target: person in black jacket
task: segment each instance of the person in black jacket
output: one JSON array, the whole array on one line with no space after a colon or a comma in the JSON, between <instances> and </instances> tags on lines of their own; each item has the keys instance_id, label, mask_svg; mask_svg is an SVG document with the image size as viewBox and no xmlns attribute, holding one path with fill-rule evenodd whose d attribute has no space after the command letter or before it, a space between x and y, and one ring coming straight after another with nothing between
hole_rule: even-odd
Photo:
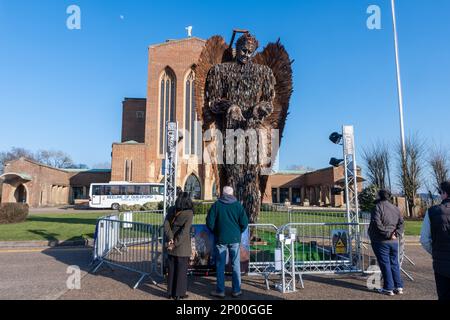
<instances>
[{"instance_id":1,"label":"person in black jacket","mask_svg":"<svg viewBox=\"0 0 450 320\"><path fill-rule=\"evenodd\" d=\"M166 242L166 247L168 254L168 275L167 296L176 300L187 298L187 272L189 260L191 253L191 241L190 234L193 218L193 203L188 193L183 191L176 200L175 208L168 213L164 222L164 230Z\"/></svg>"},{"instance_id":2,"label":"person in black jacket","mask_svg":"<svg viewBox=\"0 0 450 320\"><path fill-rule=\"evenodd\" d=\"M423 224L421 234L421 243L425 250L431 254L433 259L433 267L435 275L436 288L439 300L446 301L450 301L450 181L441 183L440 188L440 194L443 202L440 205L431 207L426 214Z\"/></svg>"},{"instance_id":3,"label":"person in black jacket","mask_svg":"<svg viewBox=\"0 0 450 320\"><path fill-rule=\"evenodd\" d=\"M391 296L395 294L403 294L403 281L401 277L399 258L399 243L398 238L404 234L404 221L399 209L390 202L391 195L389 191L381 189L378 194L378 199L376 202L376 206L371 215L371 219L368 232L370 237L373 250L377 258L380 269L383 276L384 282L384 287L378 291L381 293L386 294Z\"/></svg>"}]
</instances>

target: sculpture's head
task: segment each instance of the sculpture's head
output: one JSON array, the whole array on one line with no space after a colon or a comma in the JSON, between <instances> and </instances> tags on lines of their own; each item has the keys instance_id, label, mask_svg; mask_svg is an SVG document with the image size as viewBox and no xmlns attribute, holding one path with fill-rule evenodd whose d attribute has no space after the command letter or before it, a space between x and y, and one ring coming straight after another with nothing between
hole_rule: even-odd
<instances>
[{"instance_id":1,"label":"sculpture's head","mask_svg":"<svg viewBox=\"0 0 450 320\"><path fill-rule=\"evenodd\" d=\"M244 64L248 63L257 49L259 45L259 44L256 38L254 37L249 33L245 33L237 40L236 47L236 58L239 63Z\"/></svg>"}]
</instances>

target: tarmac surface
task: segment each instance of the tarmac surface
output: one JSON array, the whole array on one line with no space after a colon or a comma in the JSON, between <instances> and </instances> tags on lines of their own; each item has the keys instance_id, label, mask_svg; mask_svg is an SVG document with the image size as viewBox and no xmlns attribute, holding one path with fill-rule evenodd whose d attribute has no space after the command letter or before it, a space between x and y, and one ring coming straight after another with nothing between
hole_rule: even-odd
<instances>
[{"instance_id":1,"label":"tarmac surface","mask_svg":"<svg viewBox=\"0 0 450 320\"><path fill-rule=\"evenodd\" d=\"M155 285L148 279L135 290L131 288L140 279L138 274L116 268L112 269L107 266L102 266L95 275L89 272L93 266L89 266L93 249L87 248L5 248L0 250L0 299L20 300L25 299L64 299L73 300L86 299L90 300L103 299L160 300L165 299L165 282ZM415 262L414 266L405 261L404 268L416 279L412 282L405 277L405 294L401 296L390 297L381 295L370 290L366 286L367 278L359 275L344 275L336 276L310 275L304 276L304 289L299 288L297 292L283 295L274 288L274 284L279 283L279 277L273 277L270 282L271 290L266 290L265 281L260 277L243 277L242 286L244 296L240 299L263 300L372 300L437 300L430 256L417 244L407 244L407 255ZM191 276L189 280L189 300L210 300L209 292L214 289L215 281L214 277L197 277ZM80 270L80 289L68 289L67 283L68 279L73 281L74 269L69 266L78 266ZM230 291L231 281L227 279L227 286ZM226 299L233 299L228 294ZM74 285L74 281L68 283Z\"/></svg>"}]
</instances>

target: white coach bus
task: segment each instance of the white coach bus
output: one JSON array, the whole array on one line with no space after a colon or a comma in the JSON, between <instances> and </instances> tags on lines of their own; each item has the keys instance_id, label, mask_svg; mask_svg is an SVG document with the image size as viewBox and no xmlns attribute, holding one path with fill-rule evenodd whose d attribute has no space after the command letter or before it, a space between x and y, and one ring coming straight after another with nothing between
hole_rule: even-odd
<instances>
[{"instance_id":1,"label":"white coach bus","mask_svg":"<svg viewBox=\"0 0 450 320\"><path fill-rule=\"evenodd\" d=\"M89 207L94 208L111 209L115 210L119 209L120 205L135 205L137 204L142 205L149 202L153 202L157 203L164 200L164 184L150 183L133 183L112 182L108 183L94 183L90 185L89 198Z\"/></svg>"}]
</instances>

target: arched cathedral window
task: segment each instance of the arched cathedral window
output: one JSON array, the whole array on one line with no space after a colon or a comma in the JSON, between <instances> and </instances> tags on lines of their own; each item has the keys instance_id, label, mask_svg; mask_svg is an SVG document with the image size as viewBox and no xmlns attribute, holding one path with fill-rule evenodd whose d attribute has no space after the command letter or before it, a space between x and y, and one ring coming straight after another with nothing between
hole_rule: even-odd
<instances>
[{"instance_id":1,"label":"arched cathedral window","mask_svg":"<svg viewBox=\"0 0 450 320\"><path fill-rule=\"evenodd\" d=\"M165 154L166 148L165 144L166 132L166 121L175 121L176 117L175 102L176 87L175 86L175 77L173 72L167 67L160 79L160 96L159 101L160 105L159 138L159 154Z\"/></svg>"},{"instance_id":2,"label":"arched cathedral window","mask_svg":"<svg viewBox=\"0 0 450 320\"><path fill-rule=\"evenodd\" d=\"M197 121L197 117L195 101L195 88L194 84L195 78L195 74L192 69L188 74L185 81L185 111L184 128L187 136L184 140L185 155L195 155L196 153L197 128L196 121Z\"/></svg>"}]
</instances>

